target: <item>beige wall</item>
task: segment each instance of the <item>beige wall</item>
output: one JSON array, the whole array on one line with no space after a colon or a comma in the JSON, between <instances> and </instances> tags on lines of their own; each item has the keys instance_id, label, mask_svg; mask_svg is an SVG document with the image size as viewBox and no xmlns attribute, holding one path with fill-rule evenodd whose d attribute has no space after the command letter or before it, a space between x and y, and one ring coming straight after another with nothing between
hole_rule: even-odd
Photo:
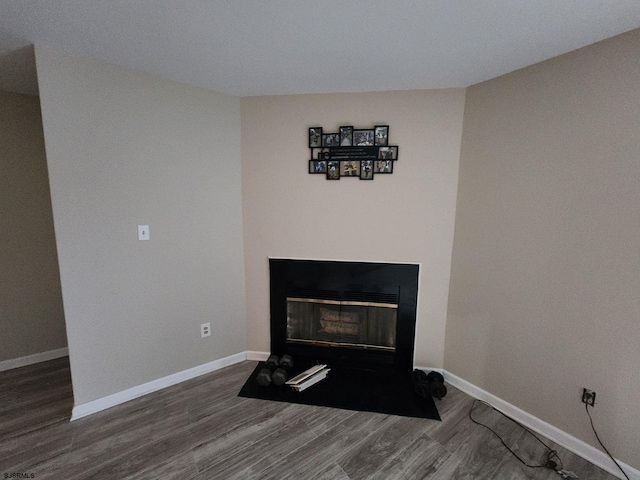
<instances>
[{"instance_id":1,"label":"beige wall","mask_svg":"<svg viewBox=\"0 0 640 480\"><path fill-rule=\"evenodd\" d=\"M52 214L39 100L36 97L0 91L0 335L2 346L0 350L0 361L11 359L62 348L67 345Z\"/></svg>"},{"instance_id":2,"label":"beige wall","mask_svg":"<svg viewBox=\"0 0 640 480\"><path fill-rule=\"evenodd\" d=\"M596 390L598 403L594 411L595 422L603 440L616 457L640 468L640 383L637 376L640 363L640 73L640 29L551 60L469 88L465 110L444 368L592 445L596 443L580 398L582 386Z\"/></svg>"},{"instance_id":3,"label":"beige wall","mask_svg":"<svg viewBox=\"0 0 640 480\"><path fill-rule=\"evenodd\" d=\"M268 256L305 258L422 263L415 363L421 365L442 367L444 338L464 97L464 89L350 94L301 95L242 98L242 154L244 231L247 292L248 350L266 351L270 349ZM308 175L308 127L322 126L326 132L337 131L339 126L372 127L376 124L390 124L390 143L399 145L400 156L392 175L378 175L372 182L347 177L337 181L327 181L322 175Z\"/></svg>"},{"instance_id":4,"label":"beige wall","mask_svg":"<svg viewBox=\"0 0 640 480\"><path fill-rule=\"evenodd\" d=\"M36 47L36 54L50 182L68 334L73 386L77 405L245 350L246 336L240 166L240 99L60 52ZM151 241L137 241L137 224L149 224ZM200 339L200 323L211 322L212 337Z\"/></svg>"}]
</instances>

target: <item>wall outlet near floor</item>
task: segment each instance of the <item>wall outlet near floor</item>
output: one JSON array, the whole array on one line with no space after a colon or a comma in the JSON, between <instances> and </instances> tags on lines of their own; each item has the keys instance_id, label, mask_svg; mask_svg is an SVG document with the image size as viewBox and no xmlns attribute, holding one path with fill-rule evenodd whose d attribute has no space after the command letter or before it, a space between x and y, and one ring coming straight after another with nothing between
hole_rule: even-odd
<instances>
[{"instance_id":1,"label":"wall outlet near floor","mask_svg":"<svg viewBox=\"0 0 640 480\"><path fill-rule=\"evenodd\" d=\"M587 388L583 388L582 399L582 403L584 403L593 407L595 406L595 402L596 392L588 389Z\"/></svg>"},{"instance_id":2,"label":"wall outlet near floor","mask_svg":"<svg viewBox=\"0 0 640 480\"><path fill-rule=\"evenodd\" d=\"M201 324L201 336L202 338L207 337L211 335L211 324L209 323L203 323L205 324Z\"/></svg>"}]
</instances>

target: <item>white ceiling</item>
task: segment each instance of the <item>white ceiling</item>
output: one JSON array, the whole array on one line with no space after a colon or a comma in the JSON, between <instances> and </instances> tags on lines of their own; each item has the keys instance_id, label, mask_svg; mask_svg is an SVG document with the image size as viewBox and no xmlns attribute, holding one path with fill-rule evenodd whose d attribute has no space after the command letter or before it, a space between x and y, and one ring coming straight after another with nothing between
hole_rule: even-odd
<instances>
[{"instance_id":1,"label":"white ceiling","mask_svg":"<svg viewBox=\"0 0 640 480\"><path fill-rule=\"evenodd\" d=\"M7 74L7 54L17 48L35 44L66 50L114 64L239 96L304 93L396 90L468 86L584 46L640 26L640 0L103 0L0 0L0 89Z\"/></svg>"}]
</instances>

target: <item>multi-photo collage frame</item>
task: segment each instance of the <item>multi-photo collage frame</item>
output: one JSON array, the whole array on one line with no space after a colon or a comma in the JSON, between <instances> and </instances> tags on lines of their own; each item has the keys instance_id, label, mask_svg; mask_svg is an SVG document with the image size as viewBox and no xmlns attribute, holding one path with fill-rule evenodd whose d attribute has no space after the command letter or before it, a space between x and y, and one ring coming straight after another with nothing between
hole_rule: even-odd
<instances>
[{"instance_id":1,"label":"multi-photo collage frame","mask_svg":"<svg viewBox=\"0 0 640 480\"><path fill-rule=\"evenodd\" d=\"M356 129L352 126L341 126L337 133L324 133L322 127L309 127L309 147L311 151L311 158L309 162L309 173L325 175L327 180L339 180L344 177L358 178L362 180L373 180L374 176L381 174L392 174L395 163L398 159L398 146L389 144L389 125L377 125L369 129Z\"/></svg>"}]
</instances>

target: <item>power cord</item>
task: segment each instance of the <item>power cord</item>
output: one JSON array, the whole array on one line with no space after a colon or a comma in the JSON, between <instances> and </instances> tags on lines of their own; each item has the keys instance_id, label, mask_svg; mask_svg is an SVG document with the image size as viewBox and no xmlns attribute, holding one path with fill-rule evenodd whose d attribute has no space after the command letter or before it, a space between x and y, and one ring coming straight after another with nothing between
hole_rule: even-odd
<instances>
[{"instance_id":1,"label":"power cord","mask_svg":"<svg viewBox=\"0 0 640 480\"><path fill-rule=\"evenodd\" d=\"M591 426L596 438L601 446L607 454L620 470L623 474L627 480L630 480L626 473L615 459L610 453L603 443L600 439L595 428L592 417L589 411L589 405L585 402L585 408L590 420Z\"/></svg>"},{"instance_id":2,"label":"power cord","mask_svg":"<svg viewBox=\"0 0 640 480\"><path fill-rule=\"evenodd\" d=\"M559 456L557 450L555 450L546 445L536 434L527 427L505 414L488 403L481 400L475 399L469 411L468 415L471 421L488 429L497 437L508 451L525 466L531 468L545 468L556 471L564 471L562 460ZM490 427L476 420L472 417L472 413L477 407L477 403L481 403L489 407L525 430L547 449L547 458L545 464L531 465L526 462L511 449L497 432ZM558 459L560 469L558 467L558 463L552 459Z\"/></svg>"}]
</instances>

